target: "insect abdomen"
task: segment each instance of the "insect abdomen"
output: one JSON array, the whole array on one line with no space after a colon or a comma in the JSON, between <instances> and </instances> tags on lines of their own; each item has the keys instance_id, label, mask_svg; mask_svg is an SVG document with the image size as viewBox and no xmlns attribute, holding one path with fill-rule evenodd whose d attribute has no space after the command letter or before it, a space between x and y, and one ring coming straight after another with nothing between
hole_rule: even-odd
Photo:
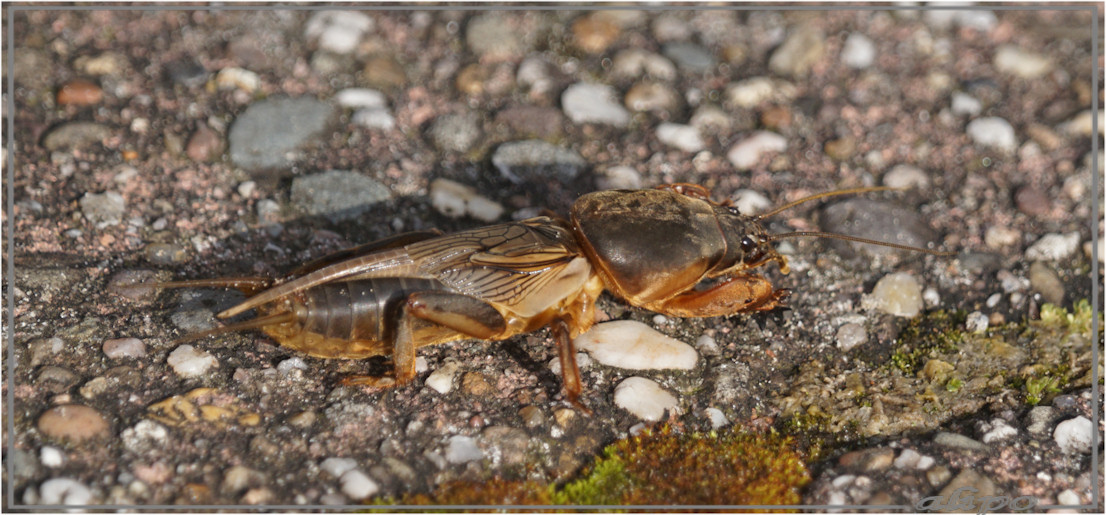
<instances>
[{"instance_id":1,"label":"insect abdomen","mask_svg":"<svg viewBox=\"0 0 1106 515\"><path fill-rule=\"evenodd\" d=\"M353 340L389 341L394 332L391 322L395 317L399 304L412 292L443 290L445 286L433 279L394 278L375 278L328 283L307 290L304 294L304 305L297 317L304 331L315 333L323 337Z\"/></svg>"}]
</instances>

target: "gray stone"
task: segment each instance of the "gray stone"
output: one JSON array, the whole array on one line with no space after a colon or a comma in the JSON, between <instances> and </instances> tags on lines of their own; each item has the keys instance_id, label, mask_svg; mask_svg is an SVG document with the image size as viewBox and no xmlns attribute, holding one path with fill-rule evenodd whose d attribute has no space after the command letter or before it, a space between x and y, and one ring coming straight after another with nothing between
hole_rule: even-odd
<instances>
[{"instance_id":1,"label":"gray stone","mask_svg":"<svg viewBox=\"0 0 1106 515\"><path fill-rule=\"evenodd\" d=\"M516 183L520 183L535 179L542 179L551 175L566 183L571 182L587 167L587 162L575 151L540 140L525 140L505 143L499 146L494 153L491 160L493 165L503 176Z\"/></svg>"},{"instance_id":2,"label":"gray stone","mask_svg":"<svg viewBox=\"0 0 1106 515\"><path fill-rule=\"evenodd\" d=\"M86 219L100 227L116 224L120 222L126 208L124 198L116 192L109 191L101 194L86 193L79 202L82 213Z\"/></svg>"},{"instance_id":3,"label":"gray stone","mask_svg":"<svg viewBox=\"0 0 1106 515\"><path fill-rule=\"evenodd\" d=\"M231 160L236 164L250 170L288 168L296 161L295 153L304 144L321 133L334 113L334 106L310 97L268 99L254 103L235 121L228 135Z\"/></svg>"},{"instance_id":4,"label":"gray stone","mask_svg":"<svg viewBox=\"0 0 1106 515\"><path fill-rule=\"evenodd\" d=\"M325 172L297 178L293 181L291 188L291 200L298 208L311 215L327 217L333 221L347 220L355 217L375 204L391 198L391 192L387 187L375 180L358 173L349 171L330 170Z\"/></svg>"},{"instance_id":5,"label":"gray stone","mask_svg":"<svg viewBox=\"0 0 1106 515\"><path fill-rule=\"evenodd\" d=\"M664 45L662 53L670 59L680 68L693 72L699 73L711 70L716 65L716 60L713 55L704 48L694 43L682 42L675 42Z\"/></svg>"},{"instance_id":6,"label":"gray stone","mask_svg":"<svg viewBox=\"0 0 1106 515\"><path fill-rule=\"evenodd\" d=\"M43 138L43 146L49 151L64 150L85 149L108 138L112 135L112 131L104 125L92 122L69 122L53 129Z\"/></svg>"},{"instance_id":7,"label":"gray stone","mask_svg":"<svg viewBox=\"0 0 1106 515\"><path fill-rule=\"evenodd\" d=\"M434 121L430 129L430 135L436 147L442 151L466 152L477 142L482 135L479 123L479 118L473 113L449 115L440 117Z\"/></svg>"}]
</instances>

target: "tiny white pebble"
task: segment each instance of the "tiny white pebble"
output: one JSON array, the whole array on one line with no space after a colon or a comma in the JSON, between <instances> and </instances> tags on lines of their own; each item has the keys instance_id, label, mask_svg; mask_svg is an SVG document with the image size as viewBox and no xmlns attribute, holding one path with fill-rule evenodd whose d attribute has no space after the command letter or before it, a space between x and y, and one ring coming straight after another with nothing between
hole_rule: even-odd
<instances>
[{"instance_id":1,"label":"tiny white pebble","mask_svg":"<svg viewBox=\"0 0 1106 515\"><path fill-rule=\"evenodd\" d=\"M360 470L354 469L343 474L340 479L341 489L343 493L353 500L361 500L373 495L379 491L379 485Z\"/></svg>"},{"instance_id":2,"label":"tiny white pebble","mask_svg":"<svg viewBox=\"0 0 1106 515\"><path fill-rule=\"evenodd\" d=\"M865 329L862 325L855 323L847 323L839 327L836 334L836 341L837 345L842 351L847 352L858 345L865 343L867 340L867 334Z\"/></svg>"},{"instance_id":3,"label":"tiny white pebble","mask_svg":"<svg viewBox=\"0 0 1106 515\"><path fill-rule=\"evenodd\" d=\"M727 155L728 160L739 170L747 170L756 165L764 154L786 150L787 146L787 139L777 133L766 131L758 131L738 142L731 148Z\"/></svg>"},{"instance_id":4,"label":"tiny white pebble","mask_svg":"<svg viewBox=\"0 0 1106 515\"><path fill-rule=\"evenodd\" d=\"M1054 439L1064 452L1073 453L1089 453L1091 450L1094 425L1089 419L1083 416L1081 416L1064 421L1057 425L1054 431Z\"/></svg>"},{"instance_id":5,"label":"tiny white pebble","mask_svg":"<svg viewBox=\"0 0 1106 515\"><path fill-rule=\"evenodd\" d=\"M1057 495L1057 500L1060 504L1065 505L1078 505L1082 503L1079 495L1074 490L1070 489L1066 489Z\"/></svg>"},{"instance_id":6,"label":"tiny white pebble","mask_svg":"<svg viewBox=\"0 0 1106 515\"><path fill-rule=\"evenodd\" d=\"M257 185L255 181L245 181L240 183L237 189L239 195L245 198L250 198L257 188Z\"/></svg>"},{"instance_id":7,"label":"tiny white pebble","mask_svg":"<svg viewBox=\"0 0 1106 515\"><path fill-rule=\"evenodd\" d=\"M693 369L698 359L698 353L688 344L671 338L640 322L629 320L607 322L595 325L592 329L576 338L575 344L578 349L587 351L592 358L605 365L628 369Z\"/></svg>"},{"instance_id":8,"label":"tiny white pebble","mask_svg":"<svg viewBox=\"0 0 1106 515\"><path fill-rule=\"evenodd\" d=\"M296 357L289 358L282 361L277 365L277 370L283 373L287 373L293 370L305 370L308 368L306 362L300 357L296 356Z\"/></svg>"},{"instance_id":9,"label":"tiny white pebble","mask_svg":"<svg viewBox=\"0 0 1106 515\"><path fill-rule=\"evenodd\" d=\"M719 429L729 424L730 422L721 410L711 407L713 408L706 408L704 411L711 422L712 429Z\"/></svg>"},{"instance_id":10,"label":"tiny white pebble","mask_svg":"<svg viewBox=\"0 0 1106 515\"><path fill-rule=\"evenodd\" d=\"M933 466L936 462L934 458L930 456L922 456L914 467L918 470L927 470Z\"/></svg>"},{"instance_id":11,"label":"tiny white pebble","mask_svg":"<svg viewBox=\"0 0 1106 515\"><path fill-rule=\"evenodd\" d=\"M416 356L415 368L417 373L421 373L425 372L429 370L429 366L428 362L425 357L421 356Z\"/></svg>"},{"instance_id":12,"label":"tiny white pebble","mask_svg":"<svg viewBox=\"0 0 1106 515\"><path fill-rule=\"evenodd\" d=\"M43 465L47 467L53 468L61 466L65 460L65 453L56 447L45 446L40 449L40 460Z\"/></svg>"},{"instance_id":13,"label":"tiny white pebble","mask_svg":"<svg viewBox=\"0 0 1106 515\"><path fill-rule=\"evenodd\" d=\"M44 481L39 488L40 504L49 504L82 505L89 504L92 499L92 493L88 487L78 481L68 478L55 478Z\"/></svg>"},{"instance_id":14,"label":"tiny white pebble","mask_svg":"<svg viewBox=\"0 0 1106 515\"><path fill-rule=\"evenodd\" d=\"M1002 298L1002 293L995 293L988 297L989 298L985 301L985 305L989 308L993 308L998 305Z\"/></svg>"},{"instance_id":15,"label":"tiny white pebble","mask_svg":"<svg viewBox=\"0 0 1106 515\"><path fill-rule=\"evenodd\" d=\"M339 478L348 471L355 469L357 465L356 461L350 458L331 457L326 459L320 464L320 468L335 478Z\"/></svg>"},{"instance_id":16,"label":"tiny white pebble","mask_svg":"<svg viewBox=\"0 0 1106 515\"><path fill-rule=\"evenodd\" d=\"M742 189L734 192L731 198L734 206L738 208L739 212L744 215L754 215L762 212L773 206L771 201L763 195L753 190L747 189Z\"/></svg>"},{"instance_id":17,"label":"tiny white pebble","mask_svg":"<svg viewBox=\"0 0 1106 515\"><path fill-rule=\"evenodd\" d=\"M116 359L119 358L140 358L146 356L145 344L140 340L136 338L120 338L105 341L103 345L103 352L110 358Z\"/></svg>"},{"instance_id":18,"label":"tiny white pebble","mask_svg":"<svg viewBox=\"0 0 1106 515\"><path fill-rule=\"evenodd\" d=\"M453 362L449 362L444 365L430 374L425 381L425 385L433 389L441 394L445 394L452 390L453 386L453 379L460 367L459 363Z\"/></svg>"},{"instance_id":19,"label":"tiny white pebble","mask_svg":"<svg viewBox=\"0 0 1106 515\"><path fill-rule=\"evenodd\" d=\"M602 189L640 189L642 185L642 179L640 173L632 167L619 165L611 167L605 170L597 180L598 186Z\"/></svg>"},{"instance_id":20,"label":"tiny white pebble","mask_svg":"<svg viewBox=\"0 0 1106 515\"><path fill-rule=\"evenodd\" d=\"M896 188L926 188L929 184L929 177L923 170L915 166L907 164L899 164L894 167L884 175L883 182L885 186Z\"/></svg>"},{"instance_id":21,"label":"tiny white pebble","mask_svg":"<svg viewBox=\"0 0 1106 515\"><path fill-rule=\"evenodd\" d=\"M910 273L899 272L886 275L877 282L871 294L865 296L862 302L868 309L875 309L892 315L904 317L912 317L918 315L922 308L922 293L920 285Z\"/></svg>"},{"instance_id":22,"label":"tiny white pebble","mask_svg":"<svg viewBox=\"0 0 1106 515\"><path fill-rule=\"evenodd\" d=\"M1025 253L1026 260L1062 260L1072 255L1077 251L1081 238L1078 230L1066 234L1050 233L1043 236L1027 249Z\"/></svg>"},{"instance_id":23,"label":"tiny white pebble","mask_svg":"<svg viewBox=\"0 0 1106 515\"><path fill-rule=\"evenodd\" d=\"M653 316L653 321L654 325L661 326L667 324L668 320L664 315L658 315L660 314Z\"/></svg>"},{"instance_id":24,"label":"tiny white pebble","mask_svg":"<svg viewBox=\"0 0 1106 515\"><path fill-rule=\"evenodd\" d=\"M989 326L988 316L978 311L973 311L967 315L966 322L966 328L970 331L976 333L983 333Z\"/></svg>"},{"instance_id":25,"label":"tiny white pebble","mask_svg":"<svg viewBox=\"0 0 1106 515\"><path fill-rule=\"evenodd\" d=\"M695 343L695 347L705 354L714 354L718 353L719 349L717 342L711 335L704 334L697 338Z\"/></svg>"},{"instance_id":26,"label":"tiny white pebble","mask_svg":"<svg viewBox=\"0 0 1106 515\"><path fill-rule=\"evenodd\" d=\"M1018 433L1017 429L1009 425L1000 419L994 419L991 423L992 428L983 435L981 439L984 443L990 443L1008 439L1014 436Z\"/></svg>"},{"instance_id":27,"label":"tiny white pebble","mask_svg":"<svg viewBox=\"0 0 1106 515\"><path fill-rule=\"evenodd\" d=\"M468 436L456 435L451 437L445 453L446 459L451 463L458 464L478 460L483 458L483 452L477 444L475 439Z\"/></svg>"},{"instance_id":28,"label":"tiny white pebble","mask_svg":"<svg viewBox=\"0 0 1106 515\"><path fill-rule=\"evenodd\" d=\"M662 388L659 384L646 378L634 376L624 380L616 386L614 396L615 404L646 421L660 421L664 415L665 411L674 412L679 404L676 397Z\"/></svg>"},{"instance_id":29,"label":"tiny white pebble","mask_svg":"<svg viewBox=\"0 0 1106 515\"><path fill-rule=\"evenodd\" d=\"M204 351L195 349L192 345L181 345L169 354L167 362L178 375L187 378L197 377L202 375L207 372L210 368L218 366L218 362L215 357Z\"/></svg>"},{"instance_id":30,"label":"tiny white pebble","mask_svg":"<svg viewBox=\"0 0 1106 515\"><path fill-rule=\"evenodd\" d=\"M697 152L704 148L704 143L697 128L689 125L670 123L665 122L659 125L656 129L656 135L659 141L667 145L689 153Z\"/></svg>"}]
</instances>

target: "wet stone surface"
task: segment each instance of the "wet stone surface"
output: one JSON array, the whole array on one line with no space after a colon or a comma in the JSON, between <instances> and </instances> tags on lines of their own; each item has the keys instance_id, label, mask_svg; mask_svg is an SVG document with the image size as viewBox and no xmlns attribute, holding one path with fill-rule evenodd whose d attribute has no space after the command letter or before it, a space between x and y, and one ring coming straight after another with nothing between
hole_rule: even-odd
<instances>
[{"instance_id":1,"label":"wet stone surface","mask_svg":"<svg viewBox=\"0 0 1106 515\"><path fill-rule=\"evenodd\" d=\"M14 315L3 345L15 368L6 391L13 399L4 470L17 504L318 506L427 500L491 504L517 498L546 503L586 476L608 446L653 431L786 434L808 479L787 502L908 506L966 485L996 496L1033 498L1041 504L1087 504L1104 479L1092 473L1088 438L1102 429L1093 416L1091 349L1103 336L1091 333L1090 284L1102 281L1103 262L1092 262L1092 207L1102 199L1092 187L1093 100L1091 18L1086 10L784 10L448 11L246 11L212 6L190 10L22 10L12 13L12 154L4 184L13 187L11 277L3 277ZM638 189L673 183L697 183L747 216L826 191L881 185L904 189L802 203L759 220L768 234L826 231L956 253L939 256L819 238L785 238L769 242L788 260L789 275L775 262L750 270L789 294L780 308L721 317L658 315L608 292L594 302L599 323L636 324L662 344L634 333L577 350L582 408L567 401L554 334L544 327L503 341L462 340L417 349L413 381L388 388L348 379L390 373L391 356L354 360L320 358L288 348L256 329L181 339L256 316L215 317L247 296L233 288L167 287L159 282L234 277L278 277L333 252L411 231L454 232L547 214L566 217L575 198L598 188ZM615 257L643 263L671 256L672 234L642 230L639 246ZM676 304L696 304L712 288L729 288L735 303L753 291L722 276L704 281ZM627 217L648 218L655 206L638 206ZM495 489L539 485L515 497ZM682 487L675 467L667 485ZM723 473L712 484L738 484Z\"/></svg>"}]
</instances>

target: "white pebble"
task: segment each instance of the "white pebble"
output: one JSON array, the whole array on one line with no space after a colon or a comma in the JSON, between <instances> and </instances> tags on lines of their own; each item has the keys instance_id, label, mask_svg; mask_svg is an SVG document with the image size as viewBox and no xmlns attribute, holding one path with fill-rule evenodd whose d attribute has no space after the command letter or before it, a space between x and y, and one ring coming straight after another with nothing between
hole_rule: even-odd
<instances>
[{"instance_id":1,"label":"white pebble","mask_svg":"<svg viewBox=\"0 0 1106 515\"><path fill-rule=\"evenodd\" d=\"M341 491L352 500L361 500L370 497L379 491L379 485L360 470L354 469L343 474L340 479Z\"/></svg>"},{"instance_id":2,"label":"white pebble","mask_svg":"<svg viewBox=\"0 0 1106 515\"><path fill-rule=\"evenodd\" d=\"M1094 113L1089 109L1080 112L1068 121L1061 124L1057 127L1060 131L1070 135L1079 136L1090 136L1094 129ZM1098 122L1098 134L1101 135L1106 124L1106 111L1100 109L1097 114Z\"/></svg>"},{"instance_id":3,"label":"white pebble","mask_svg":"<svg viewBox=\"0 0 1106 515\"><path fill-rule=\"evenodd\" d=\"M954 114L976 116L982 112L982 104L979 100L964 92L957 91L952 93L951 98L951 110Z\"/></svg>"},{"instance_id":4,"label":"white pebble","mask_svg":"<svg viewBox=\"0 0 1106 515\"><path fill-rule=\"evenodd\" d=\"M252 93L258 90L261 86L261 78L257 73L238 67L230 67L220 70L215 79L216 86L221 90L240 90L248 93Z\"/></svg>"},{"instance_id":5,"label":"white pebble","mask_svg":"<svg viewBox=\"0 0 1106 515\"><path fill-rule=\"evenodd\" d=\"M1007 120L997 117L982 117L968 123L966 130L968 134L976 143L986 146L994 147L1005 152L1012 152L1017 149L1018 145L1014 129Z\"/></svg>"},{"instance_id":6,"label":"white pebble","mask_svg":"<svg viewBox=\"0 0 1106 515\"><path fill-rule=\"evenodd\" d=\"M614 396L615 404L642 419L648 421L658 421L662 419L666 410L675 411L678 405L677 399L654 381L641 377L634 376L624 380L616 386Z\"/></svg>"},{"instance_id":7,"label":"white pebble","mask_svg":"<svg viewBox=\"0 0 1106 515\"><path fill-rule=\"evenodd\" d=\"M989 327L989 321L988 316L979 311L973 311L966 316L966 326L967 330L976 333L983 333Z\"/></svg>"},{"instance_id":8,"label":"white pebble","mask_svg":"<svg viewBox=\"0 0 1106 515\"><path fill-rule=\"evenodd\" d=\"M704 334L697 338L695 343L695 347L698 348L701 353L714 355L719 353L719 347L716 341L711 335Z\"/></svg>"},{"instance_id":9,"label":"white pebble","mask_svg":"<svg viewBox=\"0 0 1106 515\"><path fill-rule=\"evenodd\" d=\"M483 458L483 452L477 444L474 438L460 435L450 437L445 456L450 463L458 464L478 460Z\"/></svg>"},{"instance_id":10,"label":"white pebble","mask_svg":"<svg viewBox=\"0 0 1106 515\"><path fill-rule=\"evenodd\" d=\"M140 340L136 338L120 338L105 341L103 345L103 351L107 357L114 359L123 358L140 358L146 356L145 344Z\"/></svg>"},{"instance_id":11,"label":"white pebble","mask_svg":"<svg viewBox=\"0 0 1106 515\"><path fill-rule=\"evenodd\" d=\"M734 192L730 199L734 206L738 208L739 212L744 215L752 215L760 213L772 207L771 201L766 197L758 192L748 189L742 189Z\"/></svg>"},{"instance_id":12,"label":"white pebble","mask_svg":"<svg viewBox=\"0 0 1106 515\"><path fill-rule=\"evenodd\" d=\"M1020 238L1021 234L1018 230L1004 226L996 225L992 225L987 228L984 235L984 242L988 247L996 249L1011 245L1017 242Z\"/></svg>"},{"instance_id":13,"label":"white pebble","mask_svg":"<svg viewBox=\"0 0 1106 515\"><path fill-rule=\"evenodd\" d=\"M795 87L790 84L765 77L753 77L729 85L726 89L726 100L737 107L746 109L755 107L762 102L769 100L789 100L796 92Z\"/></svg>"},{"instance_id":14,"label":"white pebble","mask_svg":"<svg viewBox=\"0 0 1106 515\"><path fill-rule=\"evenodd\" d=\"M1061 492L1057 495L1057 501L1062 505L1079 505L1083 503L1080 497L1075 491L1069 488Z\"/></svg>"},{"instance_id":15,"label":"white pebble","mask_svg":"<svg viewBox=\"0 0 1106 515\"><path fill-rule=\"evenodd\" d=\"M712 429L719 429L731 423L721 410L711 407L713 408L705 408L705 413L711 422Z\"/></svg>"},{"instance_id":16,"label":"white pebble","mask_svg":"<svg viewBox=\"0 0 1106 515\"><path fill-rule=\"evenodd\" d=\"M417 373L421 373L426 372L429 368L428 362L425 357L421 356L416 356L416 364L415 369Z\"/></svg>"},{"instance_id":17,"label":"white pebble","mask_svg":"<svg viewBox=\"0 0 1106 515\"><path fill-rule=\"evenodd\" d=\"M592 360L586 353L578 352L575 357L578 370L582 370L586 369L591 366ZM547 365L550 370L556 375L561 376L561 366L559 357L550 359Z\"/></svg>"},{"instance_id":18,"label":"white pebble","mask_svg":"<svg viewBox=\"0 0 1106 515\"><path fill-rule=\"evenodd\" d=\"M863 296L862 304L869 309L874 309L897 316L906 317L912 317L918 315L922 309L922 292L921 287L917 281L910 273L899 272L886 275L877 282L871 294Z\"/></svg>"},{"instance_id":19,"label":"white pebble","mask_svg":"<svg viewBox=\"0 0 1106 515\"><path fill-rule=\"evenodd\" d=\"M1035 79L1048 73L1052 67L1052 62L1043 56L1022 49L1012 45L1003 45L996 51L994 62L995 67L999 72L1009 73L1024 79Z\"/></svg>"},{"instance_id":20,"label":"white pebble","mask_svg":"<svg viewBox=\"0 0 1106 515\"><path fill-rule=\"evenodd\" d=\"M985 302L985 306L989 308L993 308L998 305L1002 298L1002 293L995 293L988 297Z\"/></svg>"},{"instance_id":21,"label":"white pebble","mask_svg":"<svg viewBox=\"0 0 1106 515\"><path fill-rule=\"evenodd\" d=\"M1077 251L1080 243L1080 235L1078 231L1065 234L1050 233L1043 236L1027 249L1025 253L1025 257L1030 260L1061 260L1071 256Z\"/></svg>"},{"instance_id":22,"label":"white pebble","mask_svg":"<svg viewBox=\"0 0 1106 515\"><path fill-rule=\"evenodd\" d=\"M607 168L598 179L598 185L602 190L611 189L640 189L642 185L642 180L641 175L635 168L628 166L620 165Z\"/></svg>"},{"instance_id":23,"label":"white pebble","mask_svg":"<svg viewBox=\"0 0 1106 515\"><path fill-rule=\"evenodd\" d=\"M56 447L49 446L45 446L40 449L40 462L47 467L53 468L61 466L65 461L65 453Z\"/></svg>"},{"instance_id":24,"label":"white pebble","mask_svg":"<svg viewBox=\"0 0 1106 515\"><path fill-rule=\"evenodd\" d=\"M683 151L691 153L697 152L704 148L704 143L697 128L689 125L670 123L665 122L659 125L656 130L657 139L665 144Z\"/></svg>"},{"instance_id":25,"label":"white pebble","mask_svg":"<svg viewBox=\"0 0 1106 515\"><path fill-rule=\"evenodd\" d=\"M841 52L841 60L847 66L856 69L861 69L869 67L874 61L876 56L876 48L872 40L863 34L854 32L849 35L846 39Z\"/></svg>"},{"instance_id":26,"label":"white pebble","mask_svg":"<svg viewBox=\"0 0 1106 515\"><path fill-rule=\"evenodd\" d=\"M603 364L626 369L642 370L651 369L693 369L699 355L691 346L667 336L640 322L629 320L598 324L575 340L576 347L589 353L594 359Z\"/></svg>"},{"instance_id":27,"label":"white pebble","mask_svg":"<svg viewBox=\"0 0 1106 515\"><path fill-rule=\"evenodd\" d=\"M201 376L213 367L218 367L218 362L215 357L204 351L195 349L192 345L181 345L169 354L167 362L174 370L177 374L185 378L189 378Z\"/></svg>"},{"instance_id":28,"label":"white pebble","mask_svg":"<svg viewBox=\"0 0 1106 515\"><path fill-rule=\"evenodd\" d=\"M905 189L914 188L923 189L929 186L929 177L924 171L916 166L905 164L899 164L894 167L883 176L883 184L888 187Z\"/></svg>"},{"instance_id":29,"label":"white pebble","mask_svg":"<svg viewBox=\"0 0 1106 515\"><path fill-rule=\"evenodd\" d=\"M351 120L354 124L371 129L377 129L386 131L395 128L395 119L388 109L384 108L362 108L353 113Z\"/></svg>"},{"instance_id":30,"label":"white pebble","mask_svg":"<svg viewBox=\"0 0 1106 515\"><path fill-rule=\"evenodd\" d=\"M460 368L460 364L450 361L430 374L425 381L425 385L433 389L441 394L445 394L452 390L454 377Z\"/></svg>"},{"instance_id":31,"label":"white pebble","mask_svg":"<svg viewBox=\"0 0 1106 515\"><path fill-rule=\"evenodd\" d=\"M340 106L348 108L388 109L388 104L386 96L381 92L377 90L366 88L347 88L337 93L334 98Z\"/></svg>"},{"instance_id":32,"label":"white pebble","mask_svg":"<svg viewBox=\"0 0 1106 515\"><path fill-rule=\"evenodd\" d=\"M1092 449L1092 438L1094 430L1094 425L1087 417L1081 416L1059 423L1054 431L1054 439L1063 451L1069 453L1089 453Z\"/></svg>"},{"instance_id":33,"label":"white pebble","mask_svg":"<svg viewBox=\"0 0 1106 515\"><path fill-rule=\"evenodd\" d=\"M838 348L845 352L847 352L858 345L865 343L867 340L867 334L865 329L862 325L855 323L845 323L837 331L836 336L836 340Z\"/></svg>"},{"instance_id":34,"label":"white pebble","mask_svg":"<svg viewBox=\"0 0 1106 515\"><path fill-rule=\"evenodd\" d=\"M349 471L354 470L357 466L356 461L350 458L331 457L326 459L320 464L320 468L335 478L339 478Z\"/></svg>"},{"instance_id":35,"label":"white pebble","mask_svg":"<svg viewBox=\"0 0 1106 515\"><path fill-rule=\"evenodd\" d=\"M39 488L39 504L52 505L60 504L71 505L83 505L90 504L92 499L92 494L89 488L82 483L69 478L55 478L44 481Z\"/></svg>"},{"instance_id":36,"label":"white pebble","mask_svg":"<svg viewBox=\"0 0 1106 515\"><path fill-rule=\"evenodd\" d=\"M900 455L895 459L893 463L896 468L905 469L909 469L914 468L922 457L922 455L912 449L904 449Z\"/></svg>"},{"instance_id":37,"label":"white pebble","mask_svg":"<svg viewBox=\"0 0 1106 515\"><path fill-rule=\"evenodd\" d=\"M583 83L577 83L568 87L561 96L563 111L574 123L595 123L612 125L618 127L626 126L630 120L630 113L621 104L618 100L617 92L611 87L603 84Z\"/></svg>"},{"instance_id":38,"label":"white pebble","mask_svg":"<svg viewBox=\"0 0 1106 515\"><path fill-rule=\"evenodd\" d=\"M308 39L318 39L319 48L340 54L346 54L356 49L364 33L371 31L374 25L373 19L359 11L319 11L308 20L305 27L305 34Z\"/></svg>"},{"instance_id":39,"label":"white pebble","mask_svg":"<svg viewBox=\"0 0 1106 515\"><path fill-rule=\"evenodd\" d=\"M927 470L933 466L936 462L934 458L930 456L922 456L914 467L919 470Z\"/></svg>"},{"instance_id":40,"label":"white pebble","mask_svg":"<svg viewBox=\"0 0 1106 515\"><path fill-rule=\"evenodd\" d=\"M296 356L283 360L277 364L277 370L282 373L287 373L296 370L306 370L308 367L306 363L302 358Z\"/></svg>"},{"instance_id":41,"label":"white pebble","mask_svg":"<svg viewBox=\"0 0 1106 515\"><path fill-rule=\"evenodd\" d=\"M1004 421L1000 419L993 419L990 425L992 427L982 436L981 440L985 443L990 443L1005 440L1014 436L1018 433L1017 429L1009 425Z\"/></svg>"},{"instance_id":42,"label":"white pebble","mask_svg":"<svg viewBox=\"0 0 1106 515\"><path fill-rule=\"evenodd\" d=\"M504 208L499 204L478 194L474 188L448 179L438 178L430 183L430 196L432 205L440 212L448 216L456 218L466 214L484 222L491 222L496 220L504 213Z\"/></svg>"},{"instance_id":43,"label":"white pebble","mask_svg":"<svg viewBox=\"0 0 1106 515\"><path fill-rule=\"evenodd\" d=\"M663 315L657 314L652 318L654 326L662 326L668 324L668 318Z\"/></svg>"},{"instance_id":44,"label":"white pebble","mask_svg":"<svg viewBox=\"0 0 1106 515\"><path fill-rule=\"evenodd\" d=\"M729 161L739 170L747 170L756 165L764 154L771 152L781 152L787 148L787 140L783 136L773 132L765 131L756 131L750 136L736 143L727 154Z\"/></svg>"},{"instance_id":45,"label":"white pebble","mask_svg":"<svg viewBox=\"0 0 1106 515\"><path fill-rule=\"evenodd\" d=\"M257 188L257 182L250 180L242 182L237 186L237 191L241 197L247 198L251 197Z\"/></svg>"}]
</instances>

